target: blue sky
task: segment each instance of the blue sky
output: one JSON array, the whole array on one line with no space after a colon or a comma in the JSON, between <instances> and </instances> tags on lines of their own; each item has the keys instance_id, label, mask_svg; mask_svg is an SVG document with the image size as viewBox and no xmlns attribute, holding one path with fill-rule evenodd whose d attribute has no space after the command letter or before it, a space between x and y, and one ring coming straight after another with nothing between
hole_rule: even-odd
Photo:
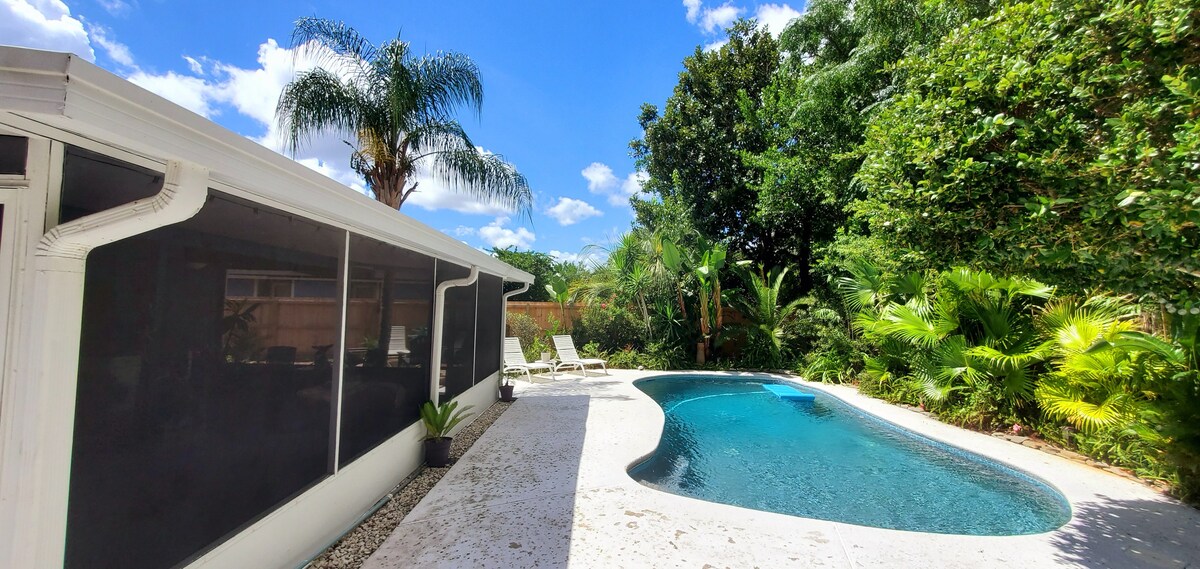
<instances>
[{"instance_id":1,"label":"blue sky","mask_svg":"<svg viewBox=\"0 0 1200 569\"><path fill-rule=\"evenodd\" d=\"M490 205L463 199L429 178L401 211L479 248L514 245L574 260L589 243L604 243L629 228L632 218L627 197L640 188L627 143L641 134L635 118L643 101L661 106L674 87L683 59L697 48L712 49L724 40L724 28L737 17L756 18L774 34L802 10L803 1L777 2L666 0L601 2L527 1L364 2L244 0L240 1L104 0L0 0L0 43L78 53L105 68L277 151L279 135L272 126L275 101L282 86L308 62L293 58L289 41L294 20L305 15L344 21L378 44L399 34L419 52L456 51L470 56L482 70L486 101L480 119L466 113L461 119L477 146L503 155L524 173L536 195L532 219L524 219ZM363 187L348 167L348 148L336 137L315 140L296 159L350 186Z\"/></svg>"}]
</instances>

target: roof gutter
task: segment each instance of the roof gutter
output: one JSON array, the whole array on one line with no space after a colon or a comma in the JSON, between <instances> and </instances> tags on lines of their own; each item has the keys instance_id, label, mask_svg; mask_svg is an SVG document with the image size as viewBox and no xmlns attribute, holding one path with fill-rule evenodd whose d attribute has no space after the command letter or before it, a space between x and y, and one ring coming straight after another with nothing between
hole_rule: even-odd
<instances>
[{"instance_id":1,"label":"roof gutter","mask_svg":"<svg viewBox=\"0 0 1200 569\"><path fill-rule=\"evenodd\" d=\"M435 407L440 405L439 399L441 368L441 358L444 321L445 295L449 288L468 286L475 283L479 274L479 269L478 265L472 265L468 276L464 278L445 281L436 287L433 327L432 333L432 359L430 375L430 399Z\"/></svg>"}]
</instances>

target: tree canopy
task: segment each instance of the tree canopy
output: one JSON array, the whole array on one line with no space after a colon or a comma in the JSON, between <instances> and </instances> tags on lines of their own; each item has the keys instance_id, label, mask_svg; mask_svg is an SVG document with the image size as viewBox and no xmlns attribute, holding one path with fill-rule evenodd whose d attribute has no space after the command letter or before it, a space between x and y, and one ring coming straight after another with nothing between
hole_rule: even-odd
<instances>
[{"instance_id":1,"label":"tree canopy","mask_svg":"<svg viewBox=\"0 0 1200 569\"><path fill-rule=\"evenodd\" d=\"M1008 5L993 16L952 32L929 56L908 58L899 67L906 77L902 92L871 123L863 148L863 166L857 177L867 194L852 210L913 267L946 266L959 263L1038 277L1076 289L1103 288L1142 295L1153 292L1168 298L1200 296L1200 192L1196 180L1200 162L1200 45L1197 41L1197 7L1187 0L1036 0Z\"/></svg>"}]
</instances>

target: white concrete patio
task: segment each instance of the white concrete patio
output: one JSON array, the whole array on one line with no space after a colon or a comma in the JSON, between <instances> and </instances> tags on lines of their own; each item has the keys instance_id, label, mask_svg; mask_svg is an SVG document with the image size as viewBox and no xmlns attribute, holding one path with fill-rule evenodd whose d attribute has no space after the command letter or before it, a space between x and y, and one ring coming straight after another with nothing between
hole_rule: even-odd
<instances>
[{"instance_id":1,"label":"white concrete patio","mask_svg":"<svg viewBox=\"0 0 1200 569\"><path fill-rule=\"evenodd\" d=\"M473 446L365 564L368 569L411 567L788 567L1032 568L1037 567L1140 568L1200 568L1200 513L1129 480L1049 454L992 437L948 426L919 414L856 394L852 387L813 385L862 409L930 437L1009 463L1054 485L1072 502L1073 519L1059 530L1037 535L1006 537L957 536L889 530L754 511L660 492L638 484L626 474L627 467L655 450L664 420L660 407L632 385L632 381L658 372L613 371L611 376L560 376L559 382L518 386L519 400Z\"/></svg>"}]
</instances>

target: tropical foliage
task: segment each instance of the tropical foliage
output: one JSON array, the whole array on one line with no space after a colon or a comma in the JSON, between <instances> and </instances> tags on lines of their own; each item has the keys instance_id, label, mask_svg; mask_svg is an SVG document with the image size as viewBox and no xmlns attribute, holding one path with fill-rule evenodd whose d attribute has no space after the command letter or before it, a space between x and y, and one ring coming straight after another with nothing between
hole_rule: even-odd
<instances>
[{"instance_id":1,"label":"tropical foliage","mask_svg":"<svg viewBox=\"0 0 1200 569\"><path fill-rule=\"evenodd\" d=\"M1200 10L1191 0L1038 0L1010 4L992 16L951 32L927 57L906 58L898 68L906 78L901 91L871 122L862 148L863 164L857 178L868 194L851 209L874 233L883 237L914 267L969 263L990 269L1036 275L1079 291L1097 286L1140 296L1152 292L1174 299L1200 298L1200 187L1196 186L1200 151L1200 42Z\"/></svg>"}]
</instances>

